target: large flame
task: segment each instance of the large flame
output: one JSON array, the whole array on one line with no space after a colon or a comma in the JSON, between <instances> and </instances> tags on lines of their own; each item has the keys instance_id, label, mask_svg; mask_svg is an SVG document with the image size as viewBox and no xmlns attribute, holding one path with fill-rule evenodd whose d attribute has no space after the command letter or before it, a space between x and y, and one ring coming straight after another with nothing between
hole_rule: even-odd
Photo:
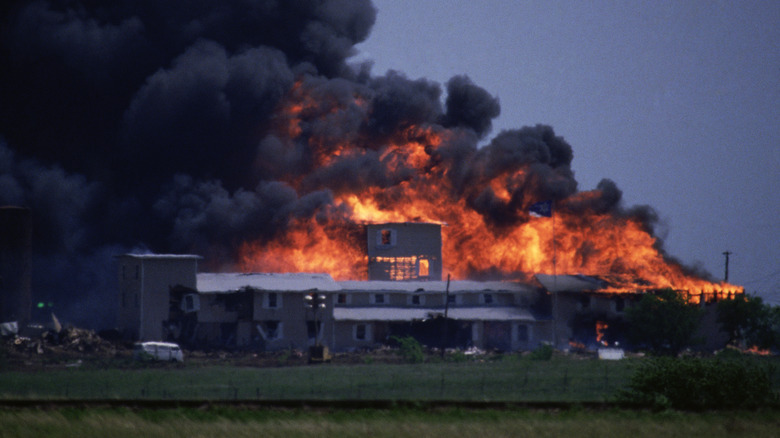
<instances>
[{"instance_id":1,"label":"large flame","mask_svg":"<svg viewBox=\"0 0 780 438\"><path fill-rule=\"evenodd\" d=\"M534 273L583 274L608 278L614 292L656 288L671 288L699 293L734 293L740 288L724 283L715 283L687 274L683 268L665 258L654 236L636 218L611 212L583 211L580 206L601 195L598 190L582 192L555 201L552 218L533 218L527 213L529 205L540 200L526 165L477 176L478 185L460 188L454 184L456 167L443 165L441 147L455 142L465 133L436 125L422 126L410 125L379 140L366 139L349 129L349 136L338 130L341 138L328 138L311 134L304 126L314 123L339 124L341 112L370 111L366 99L355 95L351 101L312 97L304 83L298 82L276 118L276 135L291 149L303 147L309 157L310 168L279 177L300 193L323 188L333 191L333 204L313 217L296 219L287 225L282 234L268 240L245 243L241 249L240 268L246 271L295 272L328 272L336 279L366 279L365 237L360 235L359 224L393 222L430 222L442 224L444 272L456 279L466 279L477 273L493 273L528 279ZM309 176L342 160L359 160L368 154L376 157L390 180L385 185L330 186ZM473 201L488 192L497 204L495 209L508 211L506 224L492 221L472 208Z\"/></svg>"}]
</instances>

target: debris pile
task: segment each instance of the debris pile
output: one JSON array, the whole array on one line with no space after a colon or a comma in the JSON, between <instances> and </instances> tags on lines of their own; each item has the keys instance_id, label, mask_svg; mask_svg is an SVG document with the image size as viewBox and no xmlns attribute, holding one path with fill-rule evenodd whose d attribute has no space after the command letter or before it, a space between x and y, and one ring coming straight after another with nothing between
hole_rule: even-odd
<instances>
[{"instance_id":1,"label":"debris pile","mask_svg":"<svg viewBox=\"0 0 780 438\"><path fill-rule=\"evenodd\" d=\"M6 350L27 355L57 355L70 353L79 354L87 353L112 356L116 354L117 349L114 344L103 339L93 331L74 327L58 327L48 328L32 325L21 330L19 334L12 336L5 337Z\"/></svg>"}]
</instances>

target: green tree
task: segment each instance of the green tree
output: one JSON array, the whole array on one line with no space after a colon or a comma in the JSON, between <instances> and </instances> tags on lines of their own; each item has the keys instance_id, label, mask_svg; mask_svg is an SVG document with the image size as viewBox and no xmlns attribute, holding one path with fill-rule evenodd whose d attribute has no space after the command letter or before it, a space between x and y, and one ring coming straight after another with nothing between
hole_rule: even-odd
<instances>
[{"instance_id":1,"label":"green tree","mask_svg":"<svg viewBox=\"0 0 780 438\"><path fill-rule=\"evenodd\" d=\"M653 294L645 294L637 303L626 310L626 318L629 326L628 335L629 340L633 345L649 350L652 354L677 356L682 349L694 344L694 335L700 321L702 312L700 308L689 304L683 295L671 289L665 289Z\"/></svg>"},{"instance_id":2,"label":"green tree","mask_svg":"<svg viewBox=\"0 0 780 438\"><path fill-rule=\"evenodd\" d=\"M729 300L719 301L717 308L718 314L717 319L722 331L728 334L730 344L736 344L746 346L756 346L763 349L780 348L780 308L765 304L760 297L742 295Z\"/></svg>"}]
</instances>

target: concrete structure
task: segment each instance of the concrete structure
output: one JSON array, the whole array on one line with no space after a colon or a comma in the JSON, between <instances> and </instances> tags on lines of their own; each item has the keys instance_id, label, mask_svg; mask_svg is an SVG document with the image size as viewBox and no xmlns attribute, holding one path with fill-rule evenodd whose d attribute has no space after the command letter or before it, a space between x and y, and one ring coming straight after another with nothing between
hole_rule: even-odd
<instances>
[{"instance_id":1,"label":"concrete structure","mask_svg":"<svg viewBox=\"0 0 780 438\"><path fill-rule=\"evenodd\" d=\"M119 267L119 301L118 328L126 338L141 341L163 341L164 322L169 320L170 290L174 287L196 288L197 263L202 257L194 255L132 254L117 256Z\"/></svg>"},{"instance_id":2,"label":"concrete structure","mask_svg":"<svg viewBox=\"0 0 780 438\"><path fill-rule=\"evenodd\" d=\"M367 225L368 280L429 280L440 281L442 277L442 254L441 225L429 223L388 223Z\"/></svg>"},{"instance_id":3,"label":"concrete structure","mask_svg":"<svg viewBox=\"0 0 780 438\"><path fill-rule=\"evenodd\" d=\"M16 322L18 327L24 327L30 321L32 304L31 291L32 263L32 223L30 210L25 208L8 206L0 207L0 323L9 322Z\"/></svg>"}]
</instances>

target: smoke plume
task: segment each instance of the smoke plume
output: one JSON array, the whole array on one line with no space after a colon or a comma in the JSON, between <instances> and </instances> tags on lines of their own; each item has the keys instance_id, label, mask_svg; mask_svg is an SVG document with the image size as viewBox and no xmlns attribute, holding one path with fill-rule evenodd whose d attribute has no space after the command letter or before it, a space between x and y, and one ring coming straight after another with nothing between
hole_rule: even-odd
<instances>
[{"instance_id":1,"label":"smoke plume","mask_svg":"<svg viewBox=\"0 0 780 438\"><path fill-rule=\"evenodd\" d=\"M211 0L186 3L160 0L41 0L8 2L0 10L0 203L27 206L34 212L35 296L55 303L61 317L82 325L109 325L110 319L95 320L93 314L109 314L115 303L111 255L140 248L156 252L193 252L204 256L206 267L234 266L245 242L271 242L304 221L349 221L354 212L340 199L351 193L375 189L379 205L389 209L406 188L437 179L441 198L463 203L498 234L527 221L527 205L543 199L558 200L571 213L591 211L636 219L652 235L658 216L648 207L622 208L620 189L606 179L588 196L580 196L571 166L573 148L549 126L522 127L486 138L500 110L499 101L465 76L454 76L445 86L423 79L410 79L400 72L372 75L370 64L350 65L357 44L369 37L377 12L368 0ZM423 145L424 160L403 145ZM491 183L501 176L508 196Z\"/></svg>"}]
</instances>

